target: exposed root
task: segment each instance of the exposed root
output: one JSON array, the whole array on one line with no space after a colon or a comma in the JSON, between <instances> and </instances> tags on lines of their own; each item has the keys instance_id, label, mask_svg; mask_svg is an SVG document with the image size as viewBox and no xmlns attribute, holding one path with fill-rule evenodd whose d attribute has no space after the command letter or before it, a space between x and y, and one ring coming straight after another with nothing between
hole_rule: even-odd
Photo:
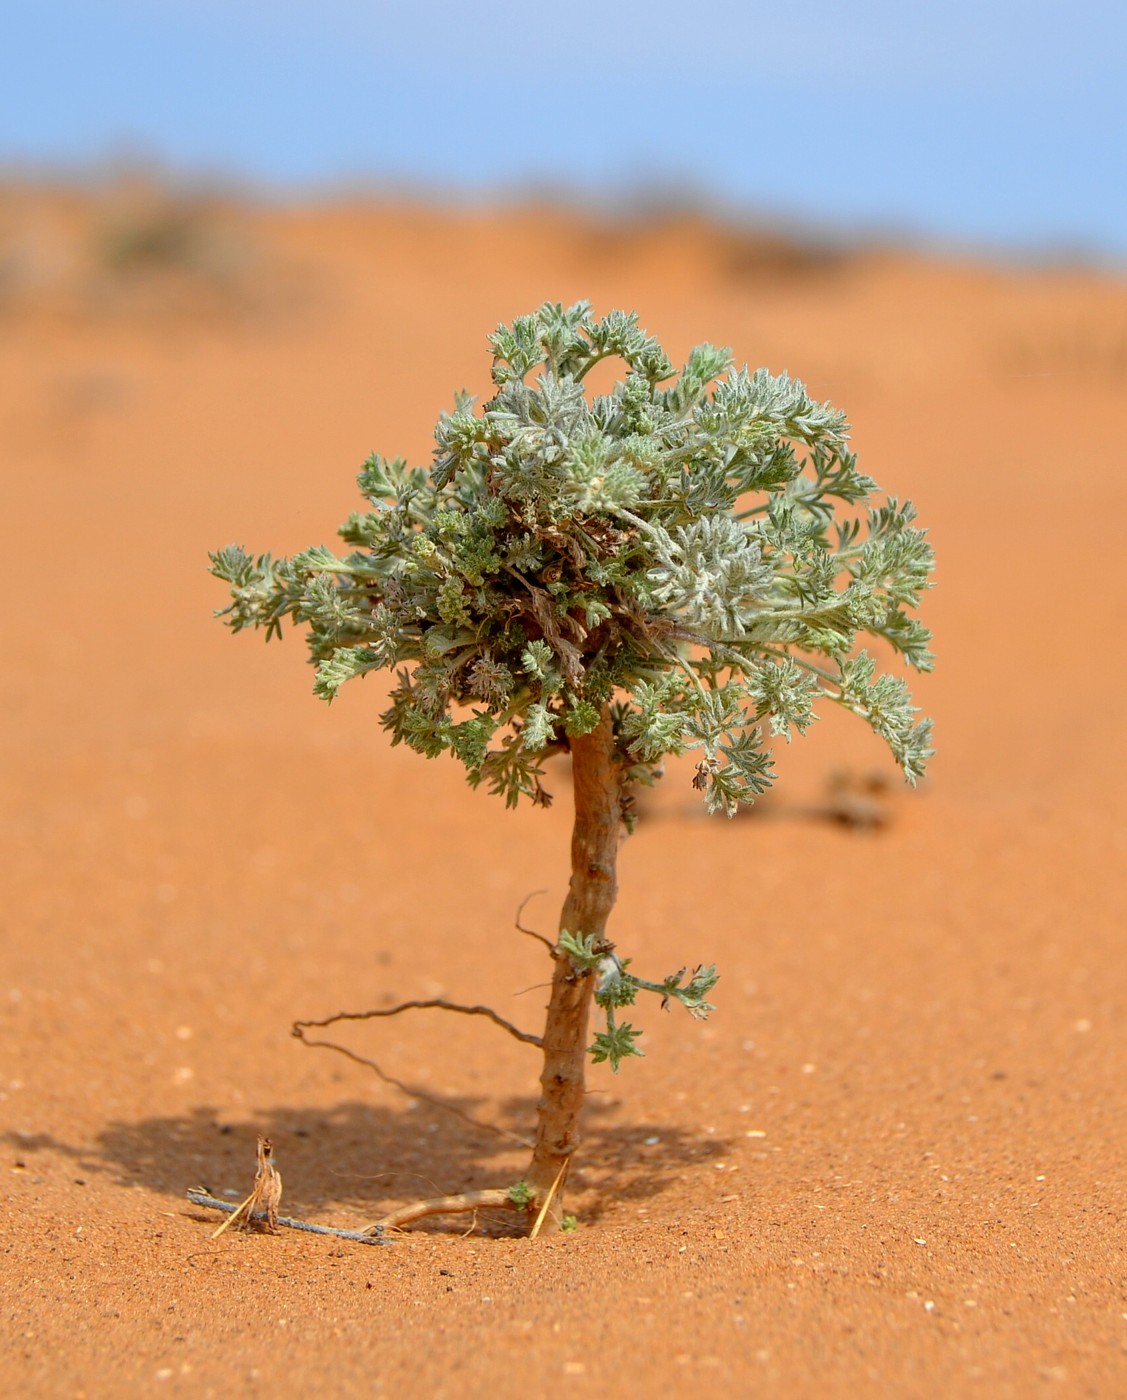
<instances>
[{"instance_id":1,"label":"exposed root","mask_svg":"<svg viewBox=\"0 0 1127 1400\"><path fill-rule=\"evenodd\" d=\"M503 1209L523 1212L526 1208L515 1203L507 1189L496 1188L468 1192L418 1201L393 1211L368 1228L367 1233L377 1233L386 1229L395 1228L432 1215L463 1213L486 1209Z\"/></svg>"},{"instance_id":2,"label":"exposed root","mask_svg":"<svg viewBox=\"0 0 1127 1400\"><path fill-rule=\"evenodd\" d=\"M545 946L553 960L557 955L555 945L548 937L534 930L524 927L520 921L524 910L530 900L540 894L547 893L543 890L538 890L527 895L518 908L515 919L515 926L518 931L539 941Z\"/></svg>"}]
</instances>

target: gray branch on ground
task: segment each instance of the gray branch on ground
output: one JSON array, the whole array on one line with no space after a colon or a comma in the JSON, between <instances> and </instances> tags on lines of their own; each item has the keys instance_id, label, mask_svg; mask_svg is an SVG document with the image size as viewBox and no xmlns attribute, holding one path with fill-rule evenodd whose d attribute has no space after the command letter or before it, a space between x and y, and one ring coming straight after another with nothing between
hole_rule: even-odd
<instances>
[{"instance_id":1,"label":"gray branch on ground","mask_svg":"<svg viewBox=\"0 0 1127 1400\"><path fill-rule=\"evenodd\" d=\"M387 1244L392 1242L381 1237L381 1227L377 1225L363 1230L353 1230L319 1225L279 1215L276 1219L277 1225L305 1232L332 1236L365 1244ZM218 1200L202 1189L191 1189L186 1194L189 1201L198 1206L214 1209L229 1214L234 1214L240 1209L239 1205ZM255 1221L265 1221L265 1212L257 1212L249 1218Z\"/></svg>"},{"instance_id":2,"label":"gray branch on ground","mask_svg":"<svg viewBox=\"0 0 1127 1400\"><path fill-rule=\"evenodd\" d=\"M510 1211L522 1211L527 1209L514 1203L507 1189L493 1188L428 1199L414 1202L389 1213L369 1228L375 1232L397 1227L431 1215L465 1213L482 1209L506 1209Z\"/></svg>"}]
</instances>

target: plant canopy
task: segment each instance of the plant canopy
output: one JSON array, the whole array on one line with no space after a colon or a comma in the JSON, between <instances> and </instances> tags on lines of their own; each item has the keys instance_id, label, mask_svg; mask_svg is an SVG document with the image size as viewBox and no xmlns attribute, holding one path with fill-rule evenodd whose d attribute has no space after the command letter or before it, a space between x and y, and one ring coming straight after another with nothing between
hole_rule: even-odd
<instances>
[{"instance_id":1,"label":"plant canopy","mask_svg":"<svg viewBox=\"0 0 1127 1400\"><path fill-rule=\"evenodd\" d=\"M397 673L382 721L393 738L430 758L447 752L507 804L551 801L542 783L546 758L569 752L574 803L570 882L555 943L545 938L554 966L544 1037L521 1033L486 1008L446 1005L446 1010L485 1014L543 1051L542 1090L531 1163L517 1185L414 1204L382 1222L398 1224L433 1213L496 1205L563 1225L562 1186L579 1138L587 1056L611 1066L639 1053L637 1029L616 1016L644 991L705 1018L718 974L710 964L654 981L638 977L605 934L616 896L619 828L634 821L633 790L657 777L667 754L696 753L694 783L711 809L733 814L772 783L771 739L806 732L822 703L840 705L863 718L886 743L910 783L919 777L930 754L930 722L918 719L905 683L859 643L871 638L918 670L930 669L929 634L914 615L931 575L932 552L909 503L882 497L848 448L845 416L787 376L735 367L729 350L699 344L679 372L632 312L599 318L581 301L568 309L550 303L492 334L494 395L479 408L466 393L438 421L430 469L373 454L358 477L367 505L340 528L344 551L318 546L280 560L231 547L212 554L212 570L231 587L227 625L278 636L287 618L306 628L318 695L331 701L345 682L385 668ZM609 393L590 395L584 381L595 366L614 357L625 371ZM390 1010L295 1024L295 1031L422 1005L409 1002ZM605 1027L587 1044L591 1004L603 1011Z\"/></svg>"},{"instance_id":2,"label":"plant canopy","mask_svg":"<svg viewBox=\"0 0 1127 1400\"><path fill-rule=\"evenodd\" d=\"M910 503L880 497L848 448L846 417L789 376L735 367L729 350L699 344L679 372L633 314L614 311L601 320L581 301L568 309L550 303L492 334L494 396L479 409L466 393L438 421L430 470L372 454L357 479L368 504L338 530L346 551L317 546L285 559L228 548L211 555L213 572L232 586L227 625L279 635L286 618L306 627L318 695L331 702L344 682L379 669L396 668L397 680L382 721L393 737L430 758L448 752L464 765L468 777L515 804L523 797L546 804L542 762L594 728L609 705L617 751L630 783L651 781L665 755L699 751L695 779L710 809L732 814L774 780L767 738L805 732L822 701L842 705L872 725L912 783L930 755L930 721L918 721L906 685L856 644L861 637L882 641L918 671L932 667L928 630L913 616L932 570L932 552ZM612 356L627 372L608 394L588 396L583 382L594 366Z\"/></svg>"}]
</instances>

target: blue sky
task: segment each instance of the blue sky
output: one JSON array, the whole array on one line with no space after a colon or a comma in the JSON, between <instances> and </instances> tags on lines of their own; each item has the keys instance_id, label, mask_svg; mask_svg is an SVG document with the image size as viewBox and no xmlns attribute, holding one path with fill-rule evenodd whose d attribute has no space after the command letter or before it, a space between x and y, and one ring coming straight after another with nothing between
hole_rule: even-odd
<instances>
[{"instance_id":1,"label":"blue sky","mask_svg":"<svg viewBox=\"0 0 1127 1400\"><path fill-rule=\"evenodd\" d=\"M470 196L545 187L606 196L656 191L844 230L891 232L940 243L1035 252L1086 251L1127 262L1127 6L1120 0L947 0L939 5L880 0L858 6L820 0L704 6L660 0L572 0L567 5L440 0L384 4L366 0L44 0L8 11L0 44L0 167L74 169L130 154L150 157L188 175L219 174L269 185L326 188L354 182L410 184Z\"/></svg>"}]
</instances>

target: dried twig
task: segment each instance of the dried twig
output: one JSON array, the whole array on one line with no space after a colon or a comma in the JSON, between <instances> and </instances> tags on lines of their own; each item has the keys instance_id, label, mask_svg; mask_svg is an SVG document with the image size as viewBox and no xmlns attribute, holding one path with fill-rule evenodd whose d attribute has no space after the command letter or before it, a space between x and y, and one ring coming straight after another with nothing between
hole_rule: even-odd
<instances>
[{"instance_id":1,"label":"dried twig","mask_svg":"<svg viewBox=\"0 0 1127 1400\"><path fill-rule=\"evenodd\" d=\"M529 1235L530 1239L535 1240L538 1236L548 1211L555 1196L560 1187L571 1162L571 1158L567 1157L563 1162L550 1189L541 1206Z\"/></svg>"},{"instance_id":2,"label":"dried twig","mask_svg":"<svg viewBox=\"0 0 1127 1400\"><path fill-rule=\"evenodd\" d=\"M310 1039L301 1028L308 1023L295 1023L293 1033L305 1045L312 1048L327 1048L374 1072L380 1080L410 1097L429 1104L436 1109L446 1112L473 1127L502 1136L522 1147L532 1147L532 1141L498 1125L476 1118L451 1104L397 1078L388 1073L375 1061L356 1053L347 1047L331 1041Z\"/></svg>"},{"instance_id":3,"label":"dried twig","mask_svg":"<svg viewBox=\"0 0 1127 1400\"><path fill-rule=\"evenodd\" d=\"M521 1042L541 1047L541 1038L521 1030L504 1019L490 1007L479 1005L469 1006L440 999L411 1000L392 1007L357 1013L343 1012L321 1020L294 1021L291 1033L309 1047L328 1048L370 1069L384 1082L406 1094L451 1114L474 1127L495 1133L525 1147L532 1146L529 1140L496 1125L477 1119L415 1086L410 1085L385 1072L378 1063L335 1042L309 1038L306 1033L309 1029L327 1027L342 1021L360 1021L394 1016L411 1009L439 1009L467 1015L483 1015Z\"/></svg>"},{"instance_id":4,"label":"dried twig","mask_svg":"<svg viewBox=\"0 0 1127 1400\"><path fill-rule=\"evenodd\" d=\"M276 1216L276 1225L306 1232L333 1236L365 1244L387 1244L392 1242L384 1239L374 1226L364 1230L352 1230L314 1224L289 1217ZM229 1213L233 1215L243 1208L232 1203L218 1200L201 1188L194 1188L186 1193L189 1201L196 1205Z\"/></svg>"},{"instance_id":5,"label":"dried twig","mask_svg":"<svg viewBox=\"0 0 1127 1400\"><path fill-rule=\"evenodd\" d=\"M259 1135L257 1139L257 1166L253 1189L250 1194L213 1233L212 1238L216 1238L228 1228L251 1228L256 1225L271 1234L277 1233L278 1219L277 1212L282 1193L282 1179L272 1160L273 1146L269 1138Z\"/></svg>"},{"instance_id":6,"label":"dried twig","mask_svg":"<svg viewBox=\"0 0 1127 1400\"><path fill-rule=\"evenodd\" d=\"M545 894L546 890L538 890L530 893L522 901L518 908L515 919L515 926L518 931L539 941L547 948L551 957L556 958L556 949L554 944L549 938L538 932L523 926L520 921L524 910L530 900L540 894Z\"/></svg>"},{"instance_id":7,"label":"dried twig","mask_svg":"<svg viewBox=\"0 0 1127 1400\"><path fill-rule=\"evenodd\" d=\"M450 1002L444 999L409 1000L390 1008L377 1009L356 1013L341 1012L322 1020L294 1021L292 1033L298 1038L304 1038L303 1031L312 1028L324 1028L342 1021L361 1021L370 1019L391 1017L412 1009L439 1009L461 1014L485 1016L520 1042L542 1048L542 1037L521 1030L503 1018L491 1008L483 1005L467 1005Z\"/></svg>"}]
</instances>

